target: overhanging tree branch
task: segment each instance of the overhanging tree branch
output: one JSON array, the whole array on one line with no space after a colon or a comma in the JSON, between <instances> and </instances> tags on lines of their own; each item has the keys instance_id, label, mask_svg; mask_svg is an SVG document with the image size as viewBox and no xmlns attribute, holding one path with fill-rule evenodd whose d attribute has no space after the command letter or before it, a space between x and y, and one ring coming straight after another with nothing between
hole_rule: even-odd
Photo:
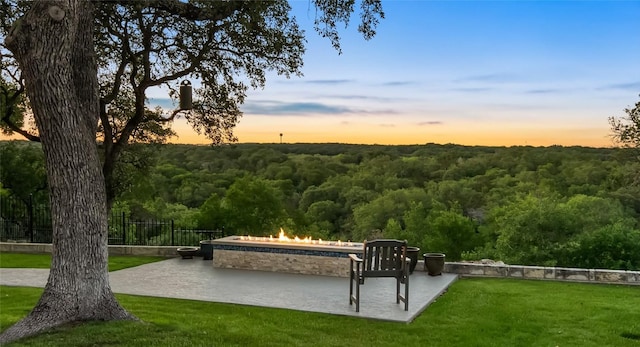
<instances>
[{"instance_id":1,"label":"overhanging tree branch","mask_svg":"<svg viewBox=\"0 0 640 347\"><path fill-rule=\"evenodd\" d=\"M1 120L10 130L24 137L29 141L40 142L40 138L37 136L30 133L17 124L12 119L16 111L16 106L23 95L25 90L23 84L19 82L19 87L16 89L11 89L3 85L0 86L5 108Z\"/></svg>"}]
</instances>

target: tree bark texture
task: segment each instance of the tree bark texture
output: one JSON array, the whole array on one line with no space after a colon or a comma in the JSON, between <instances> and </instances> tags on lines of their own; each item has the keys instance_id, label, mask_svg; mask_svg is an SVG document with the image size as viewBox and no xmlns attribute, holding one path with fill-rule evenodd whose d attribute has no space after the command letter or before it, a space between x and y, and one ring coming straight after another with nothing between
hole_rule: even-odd
<instances>
[{"instance_id":1,"label":"tree bark texture","mask_svg":"<svg viewBox=\"0 0 640 347\"><path fill-rule=\"evenodd\" d=\"M69 0L35 2L29 12L13 27L5 42L19 62L40 135L45 156L50 193L53 236L52 260L50 274L42 297L27 317L5 331L0 337L0 345L57 326L74 321L133 319L119 304L112 293L108 280L107 214L105 188L95 138L99 109L97 71L93 40L93 6L90 1Z\"/></svg>"}]
</instances>

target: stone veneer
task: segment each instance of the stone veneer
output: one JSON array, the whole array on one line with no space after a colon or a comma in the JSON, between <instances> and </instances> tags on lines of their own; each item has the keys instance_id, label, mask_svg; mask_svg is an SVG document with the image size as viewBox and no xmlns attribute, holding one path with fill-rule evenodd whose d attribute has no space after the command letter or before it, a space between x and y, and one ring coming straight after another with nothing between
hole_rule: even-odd
<instances>
[{"instance_id":1,"label":"stone veneer","mask_svg":"<svg viewBox=\"0 0 640 347\"><path fill-rule=\"evenodd\" d=\"M323 245L300 243L285 243L274 241L255 241L241 240L239 236L229 236L224 238L216 239L211 242L213 246L213 266L219 268L228 268L306 274L323 275L341 277L349 277L349 262L348 253L362 254L362 243L350 243L350 246Z\"/></svg>"},{"instance_id":2,"label":"stone veneer","mask_svg":"<svg viewBox=\"0 0 640 347\"><path fill-rule=\"evenodd\" d=\"M457 274L461 276L478 277L499 277L567 281L579 282L610 283L634 285L640 285L640 271L611 270L605 269L593 269L550 267L497 264L484 264L460 262L446 262L444 272Z\"/></svg>"},{"instance_id":3,"label":"stone veneer","mask_svg":"<svg viewBox=\"0 0 640 347\"><path fill-rule=\"evenodd\" d=\"M349 258L341 257L333 257L310 255L261 252L244 251L217 249L214 248L213 257L213 267L279 272L333 276L338 277L349 277Z\"/></svg>"}]
</instances>

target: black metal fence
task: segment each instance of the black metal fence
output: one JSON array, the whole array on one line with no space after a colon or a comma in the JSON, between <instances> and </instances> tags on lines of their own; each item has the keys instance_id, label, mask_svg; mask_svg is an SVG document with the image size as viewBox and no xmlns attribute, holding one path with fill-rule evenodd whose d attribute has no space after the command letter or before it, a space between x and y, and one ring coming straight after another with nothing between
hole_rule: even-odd
<instances>
[{"instance_id":1,"label":"black metal fence","mask_svg":"<svg viewBox=\"0 0 640 347\"><path fill-rule=\"evenodd\" d=\"M108 243L112 245L138 245L161 246L197 246L200 240L218 238L224 236L224 228L217 230L202 230L190 228L185 228L175 224L174 220L148 219L135 219L123 212L116 212L111 214L109 220ZM0 241L9 242L52 243L52 229L50 212L48 206L38 205L30 201L23 201L14 197L0 196Z\"/></svg>"},{"instance_id":2,"label":"black metal fence","mask_svg":"<svg viewBox=\"0 0 640 347\"><path fill-rule=\"evenodd\" d=\"M10 196L0 196L0 241L30 242L47 243L51 243L51 220L49 208L40 204L34 202L34 199L30 197L25 200Z\"/></svg>"}]
</instances>

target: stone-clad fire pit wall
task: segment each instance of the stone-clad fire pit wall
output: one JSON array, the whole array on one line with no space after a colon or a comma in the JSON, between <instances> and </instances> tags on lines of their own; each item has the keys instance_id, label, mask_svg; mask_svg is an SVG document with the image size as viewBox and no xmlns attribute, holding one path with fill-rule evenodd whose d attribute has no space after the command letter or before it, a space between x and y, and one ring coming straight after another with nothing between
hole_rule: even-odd
<instances>
[{"instance_id":1,"label":"stone-clad fire pit wall","mask_svg":"<svg viewBox=\"0 0 640 347\"><path fill-rule=\"evenodd\" d=\"M325 275L330 276L349 277L349 261L348 254L353 253L362 255L363 243L340 243L333 241L329 242L325 241L312 243L298 242L282 242L275 240L271 241L265 238L254 238L250 240L244 240L239 236L229 236L211 241L213 245L213 266L217 268L225 268L255 270L304 274Z\"/></svg>"}]
</instances>

